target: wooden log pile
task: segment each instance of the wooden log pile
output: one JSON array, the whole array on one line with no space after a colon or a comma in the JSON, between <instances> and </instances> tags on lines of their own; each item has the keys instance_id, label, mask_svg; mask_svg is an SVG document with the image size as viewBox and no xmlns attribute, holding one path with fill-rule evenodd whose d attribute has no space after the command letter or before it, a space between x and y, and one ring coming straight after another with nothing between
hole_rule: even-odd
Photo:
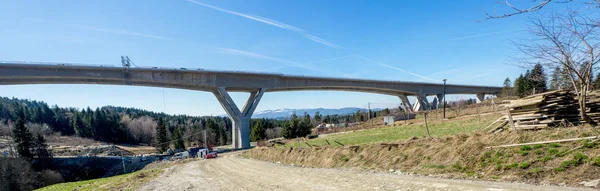
<instances>
[{"instance_id":1,"label":"wooden log pile","mask_svg":"<svg viewBox=\"0 0 600 191\"><path fill-rule=\"evenodd\" d=\"M559 126L562 124L580 124L580 118L578 114L578 104L573 93L568 90L557 90L528 96L518 100L510 100L504 101L507 111L506 115L490 125L499 124L490 130L489 132L498 132L508 128L512 130L529 130L540 129ZM600 103L600 94L599 94L598 103ZM512 129L511 124L514 124L514 129ZM509 123L511 118L513 123ZM600 111L598 115L600 118Z\"/></svg>"},{"instance_id":2,"label":"wooden log pile","mask_svg":"<svg viewBox=\"0 0 600 191\"><path fill-rule=\"evenodd\" d=\"M600 122L600 90L595 91L589 92L586 98L586 113L592 120L596 122Z\"/></svg>"}]
</instances>

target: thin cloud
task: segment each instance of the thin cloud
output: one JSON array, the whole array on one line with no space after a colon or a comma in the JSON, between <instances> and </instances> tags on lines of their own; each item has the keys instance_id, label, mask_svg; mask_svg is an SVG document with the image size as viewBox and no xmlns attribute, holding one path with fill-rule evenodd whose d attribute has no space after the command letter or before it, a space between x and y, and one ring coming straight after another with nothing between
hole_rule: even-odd
<instances>
[{"instance_id":1,"label":"thin cloud","mask_svg":"<svg viewBox=\"0 0 600 191\"><path fill-rule=\"evenodd\" d=\"M297 32L304 32L304 30L294 26L270 19L258 16L250 15L237 12L210 5L196 1L192 0L186 0L189 2L217 10L223 12L235 15L242 17L260 22L274 26L285 29Z\"/></svg>"},{"instance_id":2,"label":"thin cloud","mask_svg":"<svg viewBox=\"0 0 600 191\"><path fill-rule=\"evenodd\" d=\"M248 19L256 21L273 26L291 31L302 34L306 38L312 41L337 49L342 48L342 46L338 45L311 34L308 34L305 30L295 26L274 20L272 19L259 16L246 14L233 11L218 7L200 2L193 0L187 0L185 1L199 5L227 13L242 17Z\"/></svg>"},{"instance_id":3,"label":"thin cloud","mask_svg":"<svg viewBox=\"0 0 600 191\"><path fill-rule=\"evenodd\" d=\"M505 31L495 32L479 34L472 35L460 37L448 39L440 41L440 42L444 42L460 40L472 38L486 36L498 34L509 33L518 31L522 31L525 29L514 29L516 30L511 30Z\"/></svg>"},{"instance_id":4,"label":"thin cloud","mask_svg":"<svg viewBox=\"0 0 600 191\"><path fill-rule=\"evenodd\" d=\"M393 66L378 62L372 59L361 56L356 56L358 57L368 61L370 61L378 65L382 66L396 70L412 75L429 81L436 81L436 80L429 78L425 76L420 75L409 71L398 68Z\"/></svg>"},{"instance_id":5,"label":"thin cloud","mask_svg":"<svg viewBox=\"0 0 600 191\"><path fill-rule=\"evenodd\" d=\"M343 47L340 47L342 46L330 42L316 36L308 34L305 34L305 37L311 40L327 46L338 49Z\"/></svg>"},{"instance_id":6,"label":"thin cloud","mask_svg":"<svg viewBox=\"0 0 600 191\"><path fill-rule=\"evenodd\" d=\"M116 34L132 36L149 38L161 40L174 40L174 39L166 37L161 36L142 33L118 29L105 28L101 28L88 26L69 24L54 22L42 20L33 20L33 21L41 23L56 25L66 27L75 28L94 31L109 33Z\"/></svg>"}]
</instances>

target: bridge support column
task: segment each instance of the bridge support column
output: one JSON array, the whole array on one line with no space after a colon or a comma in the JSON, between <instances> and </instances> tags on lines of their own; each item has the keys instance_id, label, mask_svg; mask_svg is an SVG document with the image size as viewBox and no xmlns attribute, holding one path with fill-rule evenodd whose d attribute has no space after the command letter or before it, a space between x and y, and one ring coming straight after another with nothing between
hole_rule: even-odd
<instances>
[{"instance_id":1,"label":"bridge support column","mask_svg":"<svg viewBox=\"0 0 600 191\"><path fill-rule=\"evenodd\" d=\"M476 94L477 99L477 103L482 103L480 102L484 101L485 98L485 94Z\"/></svg>"},{"instance_id":2,"label":"bridge support column","mask_svg":"<svg viewBox=\"0 0 600 191\"><path fill-rule=\"evenodd\" d=\"M436 97L434 99L432 103L433 105L432 104L432 109L438 109L442 107L443 107L443 94L436 94Z\"/></svg>"},{"instance_id":3,"label":"bridge support column","mask_svg":"<svg viewBox=\"0 0 600 191\"><path fill-rule=\"evenodd\" d=\"M250 148L250 119L260 100L263 94L264 94L265 88L261 88L255 91L252 91L242 110L240 110L229 95L225 88L226 87L217 87L213 92L217 99L220 103L232 121L232 142L233 148L237 149L242 148Z\"/></svg>"},{"instance_id":4,"label":"bridge support column","mask_svg":"<svg viewBox=\"0 0 600 191\"><path fill-rule=\"evenodd\" d=\"M409 101L407 96L404 94L398 96L400 99L403 105L404 110L407 112L412 112L414 111Z\"/></svg>"},{"instance_id":5,"label":"bridge support column","mask_svg":"<svg viewBox=\"0 0 600 191\"><path fill-rule=\"evenodd\" d=\"M415 104L415 106L414 110L416 111L425 110L429 110L431 108L429 103L427 99L425 94L417 94L417 104Z\"/></svg>"}]
</instances>

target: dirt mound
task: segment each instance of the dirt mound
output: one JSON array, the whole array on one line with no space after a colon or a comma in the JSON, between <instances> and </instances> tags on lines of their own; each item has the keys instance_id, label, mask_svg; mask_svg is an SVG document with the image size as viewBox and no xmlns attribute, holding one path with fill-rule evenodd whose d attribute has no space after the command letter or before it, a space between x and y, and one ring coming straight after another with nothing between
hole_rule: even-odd
<instances>
[{"instance_id":1,"label":"dirt mound","mask_svg":"<svg viewBox=\"0 0 600 191\"><path fill-rule=\"evenodd\" d=\"M597 142L581 141L503 148L488 149L484 147L506 144L554 140L567 138L591 136L600 134L597 129L587 127L583 128L558 129L530 132L491 134L474 133L441 138L435 138L411 139L406 141L384 144L378 144L336 147L329 146L321 147L314 147L309 149L264 147L252 149L244 153L245 157L310 167L337 167L367 170L389 170L427 174L438 174L445 177L464 178L479 178L493 180L515 181L528 183L557 184L565 183L572 186L578 186L579 182L597 179L600 175L600 150ZM585 144L583 148L564 154L571 149Z\"/></svg>"}]
</instances>

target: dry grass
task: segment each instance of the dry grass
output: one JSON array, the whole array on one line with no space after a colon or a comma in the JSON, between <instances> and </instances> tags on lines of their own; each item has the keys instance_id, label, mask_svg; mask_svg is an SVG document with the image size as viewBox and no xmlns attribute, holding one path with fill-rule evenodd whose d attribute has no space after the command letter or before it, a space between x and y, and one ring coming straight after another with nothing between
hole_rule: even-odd
<instances>
[{"instance_id":1,"label":"dry grass","mask_svg":"<svg viewBox=\"0 0 600 191\"><path fill-rule=\"evenodd\" d=\"M48 145L69 146L88 146L97 145L108 144L106 143L100 142L92 139L79 137L75 136L61 136L58 134L53 134L45 137Z\"/></svg>"},{"instance_id":2,"label":"dry grass","mask_svg":"<svg viewBox=\"0 0 600 191\"><path fill-rule=\"evenodd\" d=\"M552 140L599 135L598 129L587 127L558 129L531 132L491 134L474 133L435 138L424 138L415 140L391 141L400 144L398 148L385 147L378 144L362 145L355 150L349 147L336 147L326 146L310 148L281 148L265 147L253 149L244 153L246 157L301 166L356 168L367 170L383 170L394 169L406 172L414 172L422 174L439 174L446 177L465 178L479 178L493 180L516 181L532 183L539 183L544 182L556 184L565 183L572 186L579 186L578 182L596 179L600 174L600 164L595 164L596 160L600 160L600 151L598 144L588 144L588 146L563 156L559 153L584 144L584 141L540 145L527 148L516 147L497 149L487 149L483 147L505 144ZM576 160L576 155L586 159Z\"/></svg>"}]
</instances>

